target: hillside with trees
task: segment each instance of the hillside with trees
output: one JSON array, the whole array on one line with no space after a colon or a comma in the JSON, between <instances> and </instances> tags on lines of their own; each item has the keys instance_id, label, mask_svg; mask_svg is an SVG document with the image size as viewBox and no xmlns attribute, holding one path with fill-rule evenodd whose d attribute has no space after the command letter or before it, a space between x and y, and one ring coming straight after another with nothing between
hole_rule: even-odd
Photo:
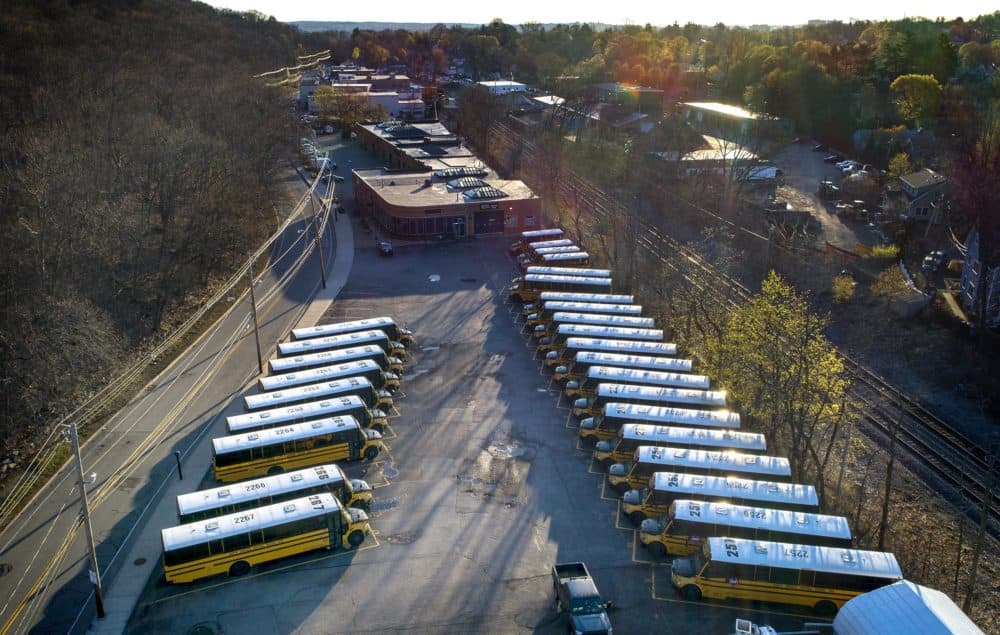
<instances>
[{"instance_id":1,"label":"hillside with trees","mask_svg":"<svg viewBox=\"0 0 1000 635\"><path fill-rule=\"evenodd\" d=\"M204 5L169 0L77 3L73 2L9 2L0 18L0 120L5 125L0 148L0 223L5 245L0 256L0 357L3 367L0 458L23 451L57 419L168 331L218 281L227 278L274 227L275 170L286 166L296 123L284 97L251 76L289 63L295 51L297 31L258 14L221 12Z\"/></svg>"}]
</instances>

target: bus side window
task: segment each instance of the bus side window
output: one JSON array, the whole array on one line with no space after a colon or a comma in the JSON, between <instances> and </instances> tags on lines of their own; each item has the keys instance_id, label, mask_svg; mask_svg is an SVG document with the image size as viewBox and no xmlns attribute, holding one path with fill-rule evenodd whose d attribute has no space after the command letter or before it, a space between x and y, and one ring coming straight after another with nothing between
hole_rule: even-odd
<instances>
[{"instance_id":1,"label":"bus side window","mask_svg":"<svg viewBox=\"0 0 1000 635\"><path fill-rule=\"evenodd\" d=\"M798 570L773 567L770 570L770 582L777 584L796 585L799 581L799 574Z\"/></svg>"},{"instance_id":2,"label":"bus side window","mask_svg":"<svg viewBox=\"0 0 1000 635\"><path fill-rule=\"evenodd\" d=\"M211 554L220 554L225 552L223 543L221 539L213 540L208 542L209 550Z\"/></svg>"},{"instance_id":3,"label":"bus side window","mask_svg":"<svg viewBox=\"0 0 1000 635\"><path fill-rule=\"evenodd\" d=\"M741 581L753 581L755 578L755 566L742 564L736 566L730 575L734 575Z\"/></svg>"},{"instance_id":4,"label":"bus side window","mask_svg":"<svg viewBox=\"0 0 1000 635\"><path fill-rule=\"evenodd\" d=\"M732 574L732 567L724 562L710 561L702 573L702 577L713 578L729 578Z\"/></svg>"},{"instance_id":5,"label":"bus side window","mask_svg":"<svg viewBox=\"0 0 1000 635\"><path fill-rule=\"evenodd\" d=\"M230 552L237 550L248 548L250 545L250 535L247 533L242 533L227 537L223 540L225 551Z\"/></svg>"}]
</instances>

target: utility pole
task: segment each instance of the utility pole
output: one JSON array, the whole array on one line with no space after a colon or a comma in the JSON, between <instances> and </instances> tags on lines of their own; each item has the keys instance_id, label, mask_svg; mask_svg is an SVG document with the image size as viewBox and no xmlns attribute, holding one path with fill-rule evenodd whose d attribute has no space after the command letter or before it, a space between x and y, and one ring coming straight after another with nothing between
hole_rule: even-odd
<instances>
[{"instance_id":1,"label":"utility pole","mask_svg":"<svg viewBox=\"0 0 1000 635\"><path fill-rule=\"evenodd\" d=\"M896 455L896 447L898 431L902 424L905 410L901 404L898 418L895 423L890 422L890 430L889 428L890 440L888 462L887 466L881 520L879 527L878 542L877 550L884 551L885 547L885 541L888 528L888 519L894 466Z\"/></svg>"},{"instance_id":2,"label":"utility pole","mask_svg":"<svg viewBox=\"0 0 1000 635\"><path fill-rule=\"evenodd\" d=\"M97 617L102 619L105 615L100 574L97 558L95 542L90 517L86 485L94 482L97 474L92 474L90 479L85 480L76 423L66 424L72 444L78 474L82 511L82 517L85 528L90 557L90 566L89 577L94 586Z\"/></svg>"},{"instance_id":3,"label":"utility pole","mask_svg":"<svg viewBox=\"0 0 1000 635\"><path fill-rule=\"evenodd\" d=\"M255 297L253 266L253 254L249 253L249 260L248 272L249 280L249 288L251 300L251 305L253 320L258 363L259 372L262 374L264 371L259 333L259 328Z\"/></svg>"},{"instance_id":4,"label":"utility pole","mask_svg":"<svg viewBox=\"0 0 1000 635\"><path fill-rule=\"evenodd\" d=\"M322 288L326 290L327 286L325 271L325 264L323 254L319 225L314 207L313 208L312 222L315 232L315 243L319 258L320 269ZM313 200L312 195L310 195L311 206Z\"/></svg>"},{"instance_id":5,"label":"utility pole","mask_svg":"<svg viewBox=\"0 0 1000 635\"><path fill-rule=\"evenodd\" d=\"M980 512L980 522L974 547L967 588L962 608L963 612L968 615L971 611L973 598L976 588L976 581L980 557L983 547L988 522L991 514L993 498L993 489L995 485L997 473L996 464L998 446L996 442L990 444L987 467L986 484L983 494L983 502Z\"/></svg>"}]
</instances>

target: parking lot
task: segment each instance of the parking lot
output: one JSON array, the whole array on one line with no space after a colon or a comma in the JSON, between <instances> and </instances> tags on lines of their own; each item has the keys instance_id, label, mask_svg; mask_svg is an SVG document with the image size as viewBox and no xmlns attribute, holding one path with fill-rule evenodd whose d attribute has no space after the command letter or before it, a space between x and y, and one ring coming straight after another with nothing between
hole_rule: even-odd
<instances>
[{"instance_id":1,"label":"parking lot","mask_svg":"<svg viewBox=\"0 0 1000 635\"><path fill-rule=\"evenodd\" d=\"M680 601L670 585L667 563L650 563L629 522L618 514L617 499L590 460L590 451L578 450L575 421L537 360L501 292L514 270L506 249L510 240L497 238L428 245L397 245L392 258L380 258L372 241L359 241L351 278L324 322L390 315L414 330L417 338L387 436L389 451L372 464L346 465L349 476L365 478L376 488L371 524L375 532L358 551L311 554L259 567L246 577L213 579L174 588L153 577L129 624L130 633L348 633L371 632L472 633L564 633L565 625L554 609L550 567L556 561L585 560L606 600L614 602L610 617L618 633L730 633L737 615L789 630L801 628L802 617L788 614Z\"/></svg>"}]
</instances>

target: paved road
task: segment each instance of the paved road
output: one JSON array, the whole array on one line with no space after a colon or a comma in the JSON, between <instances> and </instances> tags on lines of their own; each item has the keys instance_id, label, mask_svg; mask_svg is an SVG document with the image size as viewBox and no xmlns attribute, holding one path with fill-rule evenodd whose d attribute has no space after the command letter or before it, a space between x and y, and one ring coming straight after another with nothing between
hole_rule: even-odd
<instances>
[{"instance_id":1,"label":"paved road","mask_svg":"<svg viewBox=\"0 0 1000 635\"><path fill-rule=\"evenodd\" d=\"M556 560L586 559L605 595L616 604L611 616L618 632L727 633L737 615L759 617L779 627L799 628L801 619L681 602L670 587L666 565L649 563L629 523L618 514L616 497L604 490L603 476L590 466L589 453L579 450L564 399L560 403L499 292L513 271L503 238L467 242L397 246L394 258L379 258L373 247L359 240L351 278L324 321L340 321L390 313L415 330L418 343L406 372L389 440L390 453L374 465L347 466L351 476L367 478L376 488L372 523L377 535L356 551L314 554L259 567L247 578L210 580L181 587L167 586L157 574L150 578L127 633L228 633L246 631L257 633L560 633L566 630L554 608L548 567Z\"/></svg>"},{"instance_id":2,"label":"paved road","mask_svg":"<svg viewBox=\"0 0 1000 635\"><path fill-rule=\"evenodd\" d=\"M793 144L789 145L774 156L775 164L783 170L785 186L795 191L795 206L812 212L815 218L821 223L822 229L819 238L843 249L851 250L858 243L870 246L874 243L874 236L864 222L845 220L834 214L832 205L828 207L817 195L818 184L821 179L827 178L839 185L841 176L835 166L823 163L822 159L828 152L811 152L812 144Z\"/></svg>"},{"instance_id":3,"label":"paved road","mask_svg":"<svg viewBox=\"0 0 1000 635\"><path fill-rule=\"evenodd\" d=\"M111 587L123 567L139 566L124 560L125 548L149 515L151 502L157 501L163 488L177 480L174 451L181 453L188 476L204 470L204 464L192 465L189 458L220 410L257 372L256 351L250 324L248 301L244 297L224 317L87 443L82 450L85 471L97 473L97 482L89 488L99 563L106 588ZM83 531L72 532L80 505L73 472L67 470L51 480L30 506L0 537L4 573L0 581L0 622L15 632L61 633L84 630L94 614ZM292 223L273 247L271 267L257 286L262 341L266 357L300 316L306 300L316 293L319 266L314 255L280 292L272 293L280 276L293 274L292 262L302 253L303 240L298 240L308 224L301 219ZM306 191L300 179L290 172L285 183L297 196ZM109 603L106 610L111 613L132 610ZM287 215L290 209L282 209L278 215Z\"/></svg>"}]
</instances>

